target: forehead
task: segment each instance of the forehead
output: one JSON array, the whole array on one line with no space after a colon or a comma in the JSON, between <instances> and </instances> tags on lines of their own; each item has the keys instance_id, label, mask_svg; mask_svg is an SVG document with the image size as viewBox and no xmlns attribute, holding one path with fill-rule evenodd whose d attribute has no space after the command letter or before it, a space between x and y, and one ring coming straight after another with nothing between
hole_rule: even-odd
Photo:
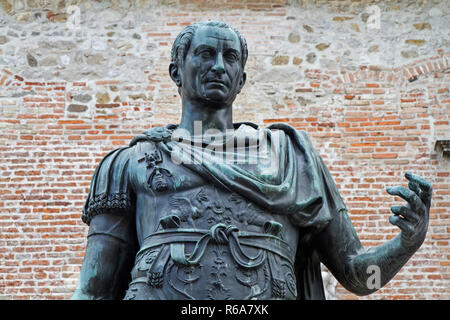
<instances>
[{"instance_id":1,"label":"forehead","mask_svg":"<svg viewBox=\"0 0 450 320\"><path fill-rule=\"evenodd\" d=\"M201 26L196 31L192 40L190 48L192 50L202 45L206 45L214 47L217 47L221 45L225 48L231 48L236 50L240 52L240 42L238 37L234 31L229 28L221 28L217 27Z\"/></svg>"}]
</instances>

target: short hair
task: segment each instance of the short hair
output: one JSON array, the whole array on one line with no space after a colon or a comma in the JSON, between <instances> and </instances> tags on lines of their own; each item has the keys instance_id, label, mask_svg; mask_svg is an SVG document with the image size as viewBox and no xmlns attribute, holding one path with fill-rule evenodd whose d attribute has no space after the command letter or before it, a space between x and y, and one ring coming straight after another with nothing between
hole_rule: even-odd
<instances>
[{"instance_id":1,"label":"short hair","mask_svg":"<svg viewBox=\"0 0 450 320\"><path fill-rule=\"evenodd\" d=\"M240 42L241 50L241 62L242 68L244 68L248 55L247 43L244 37L238 31L227 24L228 23L217 21L206 21L194 23L184 28L176 38L173 44L171 52L171 62L175 63L180 66L182 65L189 49L192 40L196 31L200 26L204 26L222 28L228 28L232 30L237 36Z\"/></svg>"}]
</instances>

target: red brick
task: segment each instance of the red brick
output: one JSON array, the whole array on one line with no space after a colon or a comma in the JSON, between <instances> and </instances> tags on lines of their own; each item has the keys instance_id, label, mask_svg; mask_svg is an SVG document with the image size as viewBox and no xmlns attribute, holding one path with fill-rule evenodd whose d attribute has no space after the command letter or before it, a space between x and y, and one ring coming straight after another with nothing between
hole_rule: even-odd
<instances>
[{"instance_id":1,"label":"red brick","mask_svg":"<svg viewBox=\"0 0 450 320\"><path fill-rule=\"evenodd\" d=\"M66 129L71 130L84 130L91 129L92 127L92 125L70 125L66 126Z\"/></svg>"},{"instance_id":2,"label":"red brick","mask_svg":"<svg viewBox=\"0 0 450 320\"><path fill-rule=\"evenodd\" d=\"M374 153L376 154L372 154L372 158L377 159L394 159L398 157L399 156L395 153Z\"/></svg>"}]
</instances>

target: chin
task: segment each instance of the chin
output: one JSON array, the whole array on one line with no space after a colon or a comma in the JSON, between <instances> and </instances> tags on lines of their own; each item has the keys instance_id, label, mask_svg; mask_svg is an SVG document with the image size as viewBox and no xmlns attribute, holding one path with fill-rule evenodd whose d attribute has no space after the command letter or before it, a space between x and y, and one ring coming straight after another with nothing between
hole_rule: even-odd
<instances>
[{"instance_id":1,"label":"chin","mask_svg":"<svg viewBox=\"0 0 450 320\"><path fill-rule=\"evenodd\" d=\"M211 91L213 90L207 90L210 92L206 92L203 96L203 97L207 102L212 103L219 104L223 104L230 100L230 96L227 94L225 94L221 91L217 90Z\"/></svg>"}]
</instances>

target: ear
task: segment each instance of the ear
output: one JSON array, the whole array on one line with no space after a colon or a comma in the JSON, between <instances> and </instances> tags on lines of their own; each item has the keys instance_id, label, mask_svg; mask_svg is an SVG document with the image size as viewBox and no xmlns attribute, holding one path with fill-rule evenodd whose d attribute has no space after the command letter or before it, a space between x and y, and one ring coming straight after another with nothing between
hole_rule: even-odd
<instances>
[{"instance_id":1,"label":"ear","mask_svg":"<svg viewBox=\"0 0 450 320\"><path fill-rule=\"evenodd\" d=\"M178 87L181 87L182 83L181 82L181 76L179 70L179 68L177 64L172 62L169 66L169 72L170 76L175 83Z\"/></svg>"},{"instance_id":2,"label":"ear","mask_svg":"<svg viewBox=\"0 0 450 320\"><path fill-rule=\"evenodd\" d=\"M238 93L240 93L246 81L246 74L247 73L243 72L239 83Z\"/></svg>"}]
</instances>

